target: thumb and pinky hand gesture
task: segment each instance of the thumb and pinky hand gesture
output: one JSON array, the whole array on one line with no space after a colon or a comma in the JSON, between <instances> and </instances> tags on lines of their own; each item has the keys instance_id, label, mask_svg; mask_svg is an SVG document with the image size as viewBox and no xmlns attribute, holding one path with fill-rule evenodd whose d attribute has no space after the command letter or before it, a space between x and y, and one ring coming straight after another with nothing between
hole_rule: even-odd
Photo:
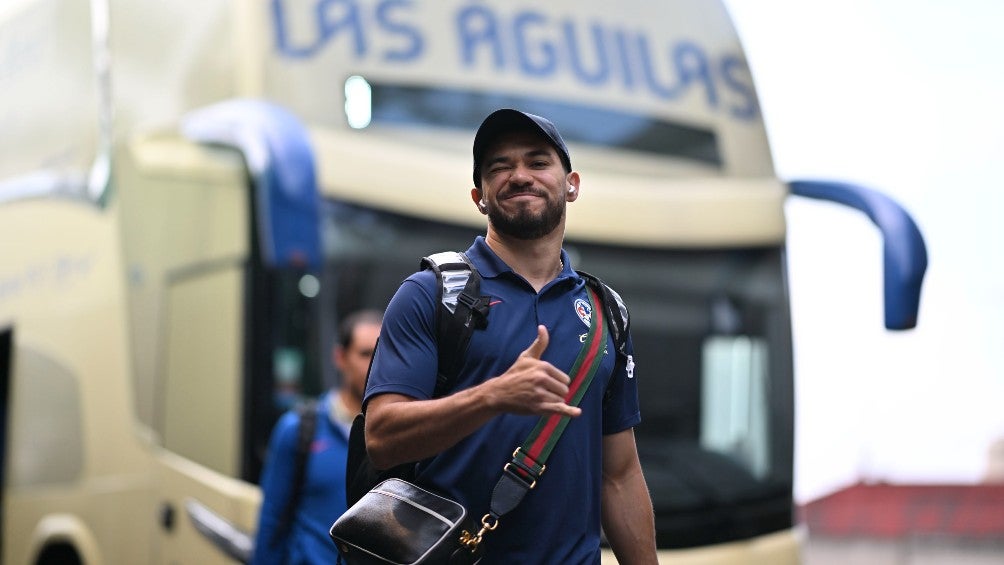
<instances>
[{"instance_id":1,"label":"thumb and pinky hand gesture","mask_svg":"<svg viewBox=\"0 0 1004 565\"><path fill-rule=\"evenodd\" d=\"M516 361L498 380L499 384L504 386L503 394L507 397L503 403L503 410L511 413L543 415L554 413L576 418L582 409L568 405L566 401L569 391L570 379L568 375L551 364L541 359L549 344L549 335L545 326L539 325L537 329L537 337L519 356Z\"/></svg>"}]
</instances>

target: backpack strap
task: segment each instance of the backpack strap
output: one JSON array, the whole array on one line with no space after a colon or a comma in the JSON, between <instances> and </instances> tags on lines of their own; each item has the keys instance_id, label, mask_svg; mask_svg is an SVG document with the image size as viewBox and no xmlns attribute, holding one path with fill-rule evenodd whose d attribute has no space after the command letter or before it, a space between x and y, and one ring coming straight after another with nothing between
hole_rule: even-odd
<instances>
[{"instance_id":1,"label":"backpack strap","mask_svg":"<svg viewBox=\"0 0 1004 565\"><path fill-rule=\"evenodd\" d=\"M599 296L609 328L610 334L613 339L618 359L622 360L629 377L633 374L634 368L633 356L627 353L627 340L630 328L630 316L626 305L619 294L597 277L583 271L576 271L585 281L588 288L592 289ZM604 392L604 405L611 396L611 391L608 387Z\"/></svg>"},{"instance_id":2,"label":"backpack strap","mask_svg":"<svg viewBox=\"0 0 1004 565\"><path fill-rule=\"evenodd\" d=\"M296 450L294 464L294 481L289 497L281 515L279 524L274 533L271 541L273 545L283 536L287 534L291 525L301 497L306 477L306 469L316 428L317 414L317 403L313 398L299 404L296 409L299 419Z\"/></svg>"},{"instance_id":3,"label":"backpack strap","mask_svg":"<svg viewBox=\"0 0 1004 565\"><path fill-rule=\"evenodd\" d=\"M430 269L436 274L440 295L436 310L436 319L438 350L438 369L434 397L440 397L453 388L461 363L474 331L487 327L487 320L489 297L480 295L480 274L463 252L447 251L434 254L422 259L420 265L422 269Z\"/></svg>"},{"instance_id":4,"label":"backpack strap","mask_svg":"<svg viewBox=\"0 0 1004 565\"><path fill-rule=\"evenodd\" d=\"M619 294L597 277L583 271L575 271L578 275L584 279L587 285L597 293L603 305L605 316L610 326L610 330L619 356L627 357L627 339L630 329L630 319L628 309Z\"/></svg>"}]
</instances>

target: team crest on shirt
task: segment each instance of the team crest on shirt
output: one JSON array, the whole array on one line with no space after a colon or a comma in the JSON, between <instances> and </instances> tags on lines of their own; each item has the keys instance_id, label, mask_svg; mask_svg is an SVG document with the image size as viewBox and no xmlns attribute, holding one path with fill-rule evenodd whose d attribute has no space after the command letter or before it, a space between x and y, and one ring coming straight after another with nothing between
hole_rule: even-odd
<instances>
[{"instance_id":1,"label":"team crest on shirt","mask_svg":"<svg viewBox=\"0 0 1004 565\"><path fill-rule=\"evenodd\" d=\"M574 309L580 320L588 327L590 326L591 318L591 307L588 301L583 299L576 299L574 302Z\"/></svg>"}]
</instances>

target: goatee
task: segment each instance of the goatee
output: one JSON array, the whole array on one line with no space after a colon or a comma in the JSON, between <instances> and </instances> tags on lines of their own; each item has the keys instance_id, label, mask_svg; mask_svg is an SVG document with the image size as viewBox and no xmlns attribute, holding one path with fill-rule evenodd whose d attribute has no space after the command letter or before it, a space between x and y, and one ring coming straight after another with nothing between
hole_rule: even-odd
<instances>
[{"instance_id":1,"label":"goatee","mask_svg":"<svg viewBox=\"0 0 1004 565\"><path fill-rule=\"evenodd\" d=\"M521 207L513 214L507 214L495 206L490 208L488 214L489 221L495 230L503 234L517 239L526 240L538 239L552 232L559 225L565 210L565 200L559 200L553 203L549 201L545 209L538 213L532 212L525 207Z\"/></svg>"}]
</instances>

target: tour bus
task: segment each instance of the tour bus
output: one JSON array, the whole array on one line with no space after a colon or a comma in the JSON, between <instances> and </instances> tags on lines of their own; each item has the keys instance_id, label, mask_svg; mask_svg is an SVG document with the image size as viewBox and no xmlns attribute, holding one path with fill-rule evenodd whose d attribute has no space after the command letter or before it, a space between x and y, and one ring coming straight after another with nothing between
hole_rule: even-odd
<instances>
[{"instance_id":1,"label":"tour bus","mask_svg":"<svg viewBox=\"0 0 1004 565\"><path fill-rule=\"evenodd\" d=\"M17 0L0 9L0 243L0 561L10 564L227 563L249 559L260 498L257 483L272 426L282 411L337 381L328 358L338 320L358 307L382 308L424 255L467 248L485 224L470 200L472 132L489 111L510 106L550 117L563 133L582 179L582 196L570 206L565 246L575 267L595 274L617 289L629 306L643 419L635 434L655 510L660 561L669 564L798 564L801 538L793 510L794 383L783 207L789 195L830 200L862 210L884 235L885 321L891 331L914 326L927 256L920 233L904 209L875 190L834 181L777 179L750 71L725 7L716 1L627 2L460 0L190 0L155 4L124 0Z\"/></svg>"}]
</instances>

